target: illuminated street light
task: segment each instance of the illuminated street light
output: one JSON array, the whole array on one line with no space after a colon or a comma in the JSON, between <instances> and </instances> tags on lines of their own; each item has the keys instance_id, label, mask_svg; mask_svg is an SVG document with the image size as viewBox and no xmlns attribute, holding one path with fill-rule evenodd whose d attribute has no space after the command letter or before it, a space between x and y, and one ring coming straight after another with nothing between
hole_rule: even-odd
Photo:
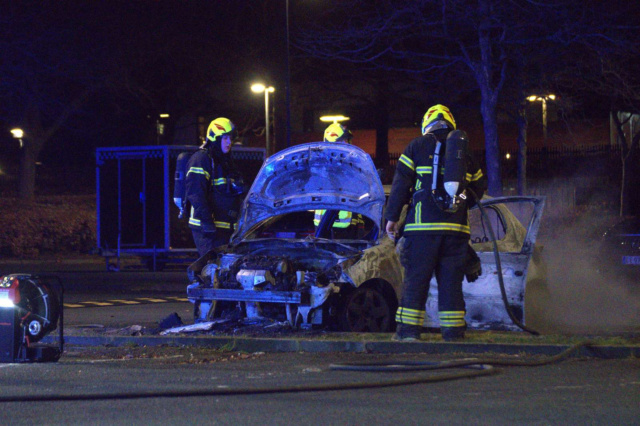
<instances>
[{"instance_id":1,"label":"illuminated street light","mask_svg":"<svg viewBox=\"0 0 640 426\"><path fill-rule=\"evenodd\" d=\"M340 115L336 115L334 116L324 116L320 117L320 120L324 122L330 122L337 123L342 121L346 121L350 119L351 118Z\"/></svg>"},{"instance_id":2,"label":"illuminated street light","mask_svg":"<svg viewBox=\"0 0 640 426\"><path fill-rule=\"evenodd\" d=\"M537 95L533 95L526 98L531 102L541 101L542 105L542 113L543 135L543 145L546 146L547 144L547 100L555 100L557 97L553 94L549 94L541 96Z\"/></svg>"},{"instance_id":3,"label":"illuminated street light","mask_svg":"<svg viewBox=\"0 0 640 426\"><path fill-rule=\"evenodd\" d=\"M23 142L22 138L24 137L24 132L22 129L18 128L15 128L10 131L12 134L14 138L19 140L20 148L23 148Z\"/></svg>"},{"instance_id":4,"label":"illuminated street light","mask_svg":"<svg viewBox=\"0 0 640 426\"><path fill-rule=\"evenodd\" d=\"M161 123L160 119L165 119L170 117L170 114L166 113L160 113L159 115L158 113L158 117L156 120L156 144L159 145L160 143L161 136L163 136L165 132L165 124Z\"/></svg>"},{"instance_id":5,"label":"illuminated street light","mask_svg":"<svg viewBox=\"0 0 640 426\"><path fill-rule=\"evenodd\" d=\"M511 157L510 153L506 153L505 159L506 158L508 161Z\"/></svg>"},{"instance_id":6,"label":"illuminated street light","mask_svg":"<svg viewBox=\"0 0 640 426\"><path fill-rule=\"evenodd\" d=\"M272 86L267 87L263 84L257 83L251 86L251 90L256 93L265 93L265 123L266 145L266 151L268 157L271 152L269 132L269 93L273 93L275 90Z\"/></svg>"}]
</instances>

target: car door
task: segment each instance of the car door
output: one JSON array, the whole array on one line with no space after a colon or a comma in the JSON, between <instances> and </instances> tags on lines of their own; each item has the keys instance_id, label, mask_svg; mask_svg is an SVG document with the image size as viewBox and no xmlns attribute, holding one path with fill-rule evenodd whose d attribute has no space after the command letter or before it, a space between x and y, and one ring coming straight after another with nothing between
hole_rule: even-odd
<instances>
[{"instance_id":1,"label":"car door","mask_svg":"<svg viewBox=\"0 0 640 426\"><path fill-rule=\"evenodd\" d=\"M465 319L470 329L518 329L509 317L503 302L499 285L498 272L493 246L492 230L499 253L503 278L508 301L513 313L519 321L525 323L525 297L527 282L535 275L538 279L545 269L541 257L535 255L540 248L535 245L537 237L545 201L544 197L519 196L488 198L482 199L486 218L476 206L469 213L469 221L471 229L471 242L482 262L482 274L475 282L469 283L466 279L462 282L467 314ZM434 277L431 282L426 308L425 326L438 328L437 284Z\"/></svg>"}]
</instances>

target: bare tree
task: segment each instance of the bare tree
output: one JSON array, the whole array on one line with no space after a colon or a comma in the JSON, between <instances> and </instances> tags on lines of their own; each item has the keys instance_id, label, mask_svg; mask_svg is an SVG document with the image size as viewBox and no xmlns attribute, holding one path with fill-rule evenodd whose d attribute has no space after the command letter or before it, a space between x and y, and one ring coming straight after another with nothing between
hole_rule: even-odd
<instances>
[{"instance_id":1,"label":"bare tree","mask_svg":"<svg viewBox=\"0 0 640 426\"><path fill-rule=\"evenodd\" d=\"M558 2L533 1L461 0L388 0L375 3L363 0L340 1L339 9L329 11L322 20L323 29L308 29L298 46L309 54L323 59L350 61L365 66L414 74L444 85L455 75L473 80L480 95L480 110L484 126L487 169L490 195L500 195L502 191L496 111L501 91L510 75L507 66L514 55L526 54L553 44L569 48L574 44L593 37L603 41L612 35L602 29L611 23L602 19L607 10L594 1L580 2L573 0Z\"/></svg>"}]
</instances>

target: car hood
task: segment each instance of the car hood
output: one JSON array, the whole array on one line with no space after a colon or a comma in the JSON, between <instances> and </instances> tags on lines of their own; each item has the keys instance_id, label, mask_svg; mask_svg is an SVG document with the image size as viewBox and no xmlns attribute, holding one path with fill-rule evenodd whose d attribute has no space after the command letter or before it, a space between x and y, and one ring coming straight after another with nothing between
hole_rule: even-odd
<instances>
[{"instance_id":1,"label":"car hood","mask_svg":"<svg viewBox=\"0 0 640 426\"><path fill-rule=\"evenodd\" d=\"M236 230L232 238L233 243L241 240L251 228L271 216L305 210L326 209L347 210L365 215L380 227L385 198L383 188L376 169L369 155L356 146L343 143L316 142L291 147L272 156L264 163L243 203Z\"/></svg>"}]
</instances>

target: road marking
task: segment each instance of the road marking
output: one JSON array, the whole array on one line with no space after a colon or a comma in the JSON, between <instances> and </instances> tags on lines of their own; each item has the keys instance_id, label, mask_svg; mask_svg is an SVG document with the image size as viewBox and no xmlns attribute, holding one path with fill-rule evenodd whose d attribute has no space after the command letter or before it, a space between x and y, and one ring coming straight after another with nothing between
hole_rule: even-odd
<instances>
[{"instance_id":1,"label":"road marking","mask_svg":"<svg viewBox=\"0 0 640 426\"><path fill-rule=\"evenodd\" d=\"M148 298L136 298L136 300L141 300L150 302L155 303L166 303L167 301L166 299Z\"/></svg>"},{"instance_id":2,"label":"road marking","mask_svg":"<svg viewBox=\"0 0 640 426\"><path fill-rule=\"evenodd\" d=\"M140 304L141 302L130 300L123 300L114 299L108 301L111 302L123 304L129 305L136 304Z\"/></svg>"},{"instance_id":3,"label":"road marking","mask_svg":"<svg viewBox=\"0 0 640 426\"><path fill-rule=\"evenodd\" d=\"M64 308L79 308L115 306L136 305L156 303L181 302L188 302L188 298L180 297L170 296L163 298L136 298L132 300L118 299L112 299L104 301L82 301L74 303L65 303Z\"/></svg>"}]
</instances>

